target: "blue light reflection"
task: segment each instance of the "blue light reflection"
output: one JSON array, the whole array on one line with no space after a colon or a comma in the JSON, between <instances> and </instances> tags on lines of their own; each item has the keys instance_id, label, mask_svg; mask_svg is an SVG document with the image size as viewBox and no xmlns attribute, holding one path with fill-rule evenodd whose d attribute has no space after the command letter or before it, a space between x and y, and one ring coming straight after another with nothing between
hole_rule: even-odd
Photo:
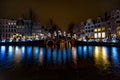
<instances>
[{"instance_id":1,"label":"blue light reflection","mask_svg":"<svg viewBox=\"0 0 120 80\"><path fill-rule=\"evenodd\" d=\"M53 63L56 63L57 61L57 51L56 47L53 51Z\"/></svg>"},{"instance_id":2,"label":"blue light reflection","mask_svg":"<svg viewBox=\"0 0 120 80\"><path fill-rule=\"evenodd\" d=\"M51 48L48 48L47 51L47 62L50 62L51 60L51 50L52 52Z\"/></svg>"},{"instance_id":3,"label":"blue light reflection","mask_svg":"<svg viewBox=\"0 0 120 80\"><path fill-rule=\"evenodd\" d=\"M0 57L0 61L3 61L5 58L6 50L6 46L1 46Z\"/></svg>"},{"instance_id":4,"label":"blue light reflection","mask_svg":"<svg viewBox=\"0 0 120 80\"><path fill-rule=\"evenodd\" d=\"M32 56L32 46L28 46L27 49L27 54L26 52L27 56L27 60L30 60Z\"/></svg>"},{"instance_id":5,"label":"blue light reflection","mask_svg":"<svg viewBox=\"0 0 120 80\"><path fill-rule=\"evenodd\" d=\"M112 47L112 57L113 63L115 67L119 67L120 65L119 64L119 60L118 49L116 47Z\"/></svg>"}]
</instances>

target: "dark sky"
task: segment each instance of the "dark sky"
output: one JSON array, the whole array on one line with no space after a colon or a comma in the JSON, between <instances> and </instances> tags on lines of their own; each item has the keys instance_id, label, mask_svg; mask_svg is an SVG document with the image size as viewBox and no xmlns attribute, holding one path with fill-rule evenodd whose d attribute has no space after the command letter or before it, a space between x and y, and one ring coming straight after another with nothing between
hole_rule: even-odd
<instances>
[{"instance_id":1,"label":"dark sky","mask_svg":"<svg viewBox=\"0 0 120 80\"><path fill-rule=\"evenodd\" d=\"M55 23L63 29L66 29L68 25L68 24L73 23L77 23L87 19L88 18L94 18L100 15L101 16L103 16L106 11L108 12L113 9L118 8L120 8L120 0L0 0L0 18L17 18L21 16L22 14L27 15L28 15L29 8L32 8L34 12L34 13L42 24L44 25L50 20L48 19L53 19L54 23Z\"/></svg>"}]
</instances>

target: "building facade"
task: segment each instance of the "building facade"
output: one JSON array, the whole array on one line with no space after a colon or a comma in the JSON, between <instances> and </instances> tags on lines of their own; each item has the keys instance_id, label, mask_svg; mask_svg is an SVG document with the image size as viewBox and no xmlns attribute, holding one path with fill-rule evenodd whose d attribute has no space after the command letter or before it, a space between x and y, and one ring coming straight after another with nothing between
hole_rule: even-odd
<instances>
[{"instance_id":1,"label":"building facade","mask_svg":"<svg viewBox=\"0 0 120 80\"><path fill-rule=\"evenodd\" d=\"M105 14L105 19L101 18L103 17L98 16L95 22L92 21L92 19L89 19L87 20L85 25L81 25L80 23L80 34L81 36L79 37L83 37L84 34L84 38L86 36L90 39L105 39L106 38L110 40L114 37L112 36L115 36L116 35L119 40L120 38L120 9L115 9L111 11L110 15L108 15L106 16ZM107 16L107 20L106 18Z\"/></svg>"},{"instance_id":2,"label":"building facade","mask_svg":"<svg viewBox=\"0 0 120 80\"><path fill-rule=\"evenodd\" d=\"M93 19L88 19L84 28L85 34L84 32L85 36L87 36L89 38L94 38L94 24L92 20Z\"/></svg>"},{"instance_id":3,"label":"building facade","mask_svg":"<svg viewBox=\"0 0 120 80\"><path fill-rule=\"evenodd\" d=\"M33 25L31 20L18 19L16 25L16 34L24 36L28 37L26 36L31 36L32 32L32 25Z\"/></svg>"},{"instance_id":4,"label":"building facade","mask_svg":"<svg viewBox=\"0 0 120 80\"><path fill-rule=\"evenodd\" d=\"M17 20L7 19L0 19L0 39L9 39L11 36L12 38L12 34L13 36L16 32L16 24Z\"/></svg>"},{"instance_id":5,"label":"building facade","mask_svg":"<svg viewBox=\"0 0 120 80\"><path fill-rule=\"evenodd\" d=\"M97 39L104 39L106 36L106 28L105 23L101 17L99 16L98 15L96 22L94 26L94 38Z\"/></svg>"},{"instance_id":6,"label":"building facade","mask_svg":"<svg viewBox=\"0 0 120 80\"><path fill-rule=\"evenodd\" d=\"M12 19L0 19L0 39L6 39L15 38L19 36L23 36L27 37L32 35L32 26L33 24L31 20L17 19L18 20Z\"/></svg>"},{"instance_id":7,"label":"building facade","mask_svg":"<svg viewBox=\"0 0 120 80\"><path fill-rule=\"evenodd\" d=\"M32 36L40 35L42 31L41 27L42 27L40 23L34 23L32 27Z\"/></svg>"}]
</instances>

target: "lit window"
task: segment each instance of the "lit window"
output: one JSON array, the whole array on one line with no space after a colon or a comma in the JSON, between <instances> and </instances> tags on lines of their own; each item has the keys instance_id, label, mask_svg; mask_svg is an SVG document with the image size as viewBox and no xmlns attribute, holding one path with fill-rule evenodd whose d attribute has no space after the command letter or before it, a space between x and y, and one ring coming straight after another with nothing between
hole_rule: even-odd
<instances>
[{"instance_id":1,"label":"lit window","mask_svg":"<svg viewBox=\"0 0 120 80\"><path fill-rule=\"evenodd\" d=\"M97 32L97 29L94 29L94 32Z\"/></svg>"},{"instance_id":2,"label":"lit window","mask_svg":"<svg viewBox=\"0 0 120 80\"><path fill-rule=\"evenodd\" d=\"M95 33L94 36L94 38L97 38L97 33Z\"/></svg>"},{"instance_id":3,"label":"lit window","mask_svg":"<svg viewBox=\"0 0 120 80\"><path fill-rule=\"evenodd\" d=\"M10 24L13 25L13 23Z\"/></svg>"},{"instance_id":4,"label":"lit window","mask_svg":"<svg viewBox=\"0 0 120 80\"><path fill-rule=\"evenodd\" d=\"M7 24L10 25L10 23Z\"/></svg>"},{"instance_id":5,"label":"lit window","mask_svg":"<svg viewBox=\"0 0 120 80\"><path fill-rule=\"evenodd\" d=\"M106 30L104 29L106 28L102 28L102 31Z\"/></svg>"},{"instance_id":6,"label":"lit window","mask_svg":"<svg viewBox=\"0 0 120 80\"><path fill-rule=\"evenodd\" d=\"M13 24L16 25L16 23Z\"/></svg>"},{"instance_id":7,"label":"lit window","mask_svg":"<svg viewBox=\"0 0 120 80\"><path fill-rule=\"evenodd\" d=\"M98 38L101 38L101 33L98 33Z\"/></svg>"},{"instance_id":8,"label":"lit window","mask_svg":"<svg viewBox=\"0 0 120 80\"><path fill-rule=\"evenodd\" d=\"M101 31L101 28L98 28L98 31Z\"/></svg>"},{"instance_id":9,"label":"lit window","mask_svg":"<svg viewBox=\"0 0 120 80\"><path fill-rule=\"evenodd\" d=\"M102 38L105 38L105 32L102 32Z\"/></svg>"}]
</instances>

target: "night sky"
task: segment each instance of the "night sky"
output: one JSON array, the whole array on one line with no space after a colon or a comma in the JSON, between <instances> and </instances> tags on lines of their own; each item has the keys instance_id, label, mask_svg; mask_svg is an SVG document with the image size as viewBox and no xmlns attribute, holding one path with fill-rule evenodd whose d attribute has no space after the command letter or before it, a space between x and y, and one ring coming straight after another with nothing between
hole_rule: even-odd
<instances>
[{"instance_id":1,"label":"night sky","mask_svg":"<svg viewBox=\"0 0 120 80\"><path fill-rule=\"evenodd\" d=\"M54 23L56 24L63 29L63 30L67 28L67 26L71 23L78 23L82 21L84 21L88 18L94 18L100 15L101 16L105 15L104 14L104 12L108 12L116 8L120 8L120 0L0 0L0 18L17 18L24 14L26 16L28 16L29 12L29 10L31 7L33 11L40 23L43 23L41 24L46 25L49 20L49 19L53 19Z\"/></svg>"}]
</instances>

